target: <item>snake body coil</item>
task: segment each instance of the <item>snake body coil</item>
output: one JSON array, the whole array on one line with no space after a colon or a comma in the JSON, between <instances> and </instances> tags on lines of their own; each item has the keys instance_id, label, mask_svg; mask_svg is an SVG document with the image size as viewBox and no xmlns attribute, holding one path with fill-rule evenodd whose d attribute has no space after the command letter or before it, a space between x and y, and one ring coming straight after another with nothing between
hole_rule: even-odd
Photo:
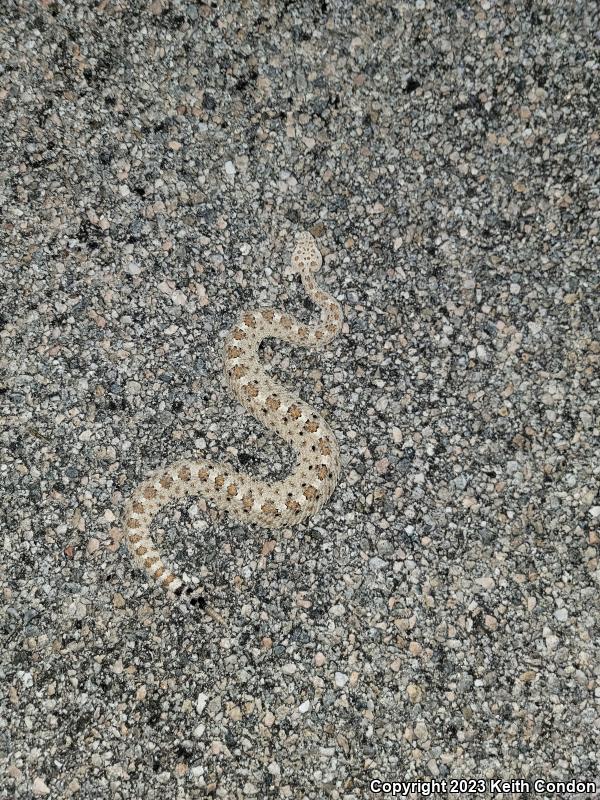
<instances>
[{"instance_id":1,"label":"snake body coil","mask_svg":"<svg viewBox=\"0 0 600 800\"><path fill-rule=\"evenodd\" d=\"M306 293L321 309L321 322L315 326L302 324L289 315L275 308L245 311L227 337L224 346L224 369L232 393L255 418L293 447L297 455L296 466L287 478L274 482L264 482L239 471L225 462L217 463L204 459L179 461L152 473L134 492L125 508L124 517L127 544L136 563L154 582L175 595L186 597L193 603L198 601L202 588L174 574L165 563L155 547L150 531L152 520L162 507L175 499L200 496L244 522L252 522L268 529L293 525L318 512L333 492L339 476L340 464L338 444L328 424L314 409L274 381L261 366L258 356L259 344L266 338L277 338L291 343L315 347L327 344L340 332L342 321L341 306L332 296L318 287L314 275L322 263L321 255L312 236L302 232L292 255L292 267L299 273Z\"/></svg>"}]
</instances>

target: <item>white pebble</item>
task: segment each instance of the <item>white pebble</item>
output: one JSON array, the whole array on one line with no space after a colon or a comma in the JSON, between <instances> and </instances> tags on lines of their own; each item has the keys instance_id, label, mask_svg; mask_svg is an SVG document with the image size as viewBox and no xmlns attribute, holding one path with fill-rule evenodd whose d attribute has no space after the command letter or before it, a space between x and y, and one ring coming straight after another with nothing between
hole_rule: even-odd
<instances>
[{"instance_id":1,"label":"white pebble","mask_svg":"<svg viewBox=\"0 0 600 800\"><path fill-rule=\"evenodd\" d=\"M33 678L31 673L23 671L16 672L25 688L31 688L33 685Z\"/></svg>"},{"instance_id":2,"label":"white pebble","mask_svg":"<svg viewBox=\"0 0 600 800\"><path fill-rule=\"evenodd\" d=\"M204 710L206 706L208 700L208 696L204 693L199 693L196 703L196 707L197 713L201 714Z\"/></svg>"},{"instance_id":3,"label":"white pebble","mask_svg":"<svg viewBox=\"0 0 600 800\"><path fill-rule=\"evenodd\" d=\"M348 681L348 677L345 673L341 672L335 672L335 684L338 688L342 688L346 685Z\"/></svg>"},{"instance_id":4,"label":"white pebble","mask_svg":"<svg viewBox=\"0 0 600 800\"><path fill-rule=\"evenodd\" d=\"M141 384L137 381L133 380L129 380L126 384L126 391L128 394L135 395L139 394L141 391Z\"/></svg>"},{"instance_id":5,"label":"white pebble","mask_svg":"<svg viewBox=\"0 0 600 800\"><path fill-rule=\"evenodd\" d=\"M32 787L33 794L39 796L44 796L50 794L50 790L46 783L40 778L38 777L34 779Z\"/></svg>"}]
</instances>

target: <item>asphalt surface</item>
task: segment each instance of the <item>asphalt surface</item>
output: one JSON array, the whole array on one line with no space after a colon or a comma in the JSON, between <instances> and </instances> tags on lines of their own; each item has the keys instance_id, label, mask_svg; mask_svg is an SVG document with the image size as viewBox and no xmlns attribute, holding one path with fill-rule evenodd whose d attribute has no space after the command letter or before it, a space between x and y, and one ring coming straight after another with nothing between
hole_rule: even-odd
<instances>
[{"instance_id":1,"label":"asphalt surface","mask_svg":"<svg viewBox=\"0 0 600 800\"><path fill-rule=\"evenodd\" d=\"M0 484L2 497L0 590L0 798L297 798L350 800L383 797L376 781L424 781L409 797L424 797L434 780L481 778L471 797L492 797L492 780L600 781L599 431L598 148L598 12L596 3L264 2L4 2L0 14ZM323 353L270 342L262 355L272 372L325 415L341 444L344 471L332 499L317 517L283 533L241 527L198 500L164 509L154 531L162 550L180 568L200 575L223 622L175 606L135 569L121 540L121 508L135 486L156 466L199 453L229 459L262 478L283 476L293 455L230 399L222 382L220 341L241 309L275 304L308 321L315 314L286 270L297 231L312 230L325 257L322 281L344 307L345 330ZM576 796L542 788L533 797Z\"/></svg>"}]
</instances>

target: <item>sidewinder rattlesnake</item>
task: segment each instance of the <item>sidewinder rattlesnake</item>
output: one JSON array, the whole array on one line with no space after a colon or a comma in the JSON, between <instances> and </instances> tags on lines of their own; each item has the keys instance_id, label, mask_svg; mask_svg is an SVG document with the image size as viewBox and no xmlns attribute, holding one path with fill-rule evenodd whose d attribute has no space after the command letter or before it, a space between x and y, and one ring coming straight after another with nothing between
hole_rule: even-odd
<instances>
[{"instance_id":1,"label":"sidewinder rattlesnake","mask_svg":"<svg viewBox=\"0 0 600 800\"><path fill-rule=\"evenodd\" d=\"M154 472L135 490L123 510L127 544L136 564L145 571L152 581L174 595L186 599L192 604L203 605L202 588L189 578L176 576L165 563L154 545L150 530L153 518L168 502L188 496L203 497L217 508L228 512L243 522L254 523L265 528L276 528L293 525L317 513L333 492L339 476L340 466L339 448L333 432L321 415L270 377L261 366L258 356L260 343L267 338L277 338L290 343L316 347L328 344L339 332L343 323L340 303L317 285L314 275L323 261L312 235L305 232L299 235L291 259L293 270L299 274L308 297L321 308L321 322L315 325L305 325L275 307L245 311L224 340L224 373L232 393L255 418L293 447L297 456L295 467L285 479L268 483L239 471L225 462L217 463L205 459L179 461Z\"/></svg>"}]
</instances>

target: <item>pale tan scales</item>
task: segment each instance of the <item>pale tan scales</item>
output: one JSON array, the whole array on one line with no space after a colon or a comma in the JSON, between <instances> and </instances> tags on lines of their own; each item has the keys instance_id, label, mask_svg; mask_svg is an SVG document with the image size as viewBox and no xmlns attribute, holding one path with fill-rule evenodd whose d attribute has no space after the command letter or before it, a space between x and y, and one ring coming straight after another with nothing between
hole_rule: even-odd
<instances>
[{"instance_id":1,"label":"pale tan scales","mask_svg":"<svg viewBox=\"0 0 600 800\"><path fill-rule=\"evenodd\" d=\"M175 499L191 496L203 497L216 507L227 511L242 521L256 523L267 529L293 525L318 512L331 495L338 480L340 467L338 443L328 424L314 409L272 379L261 366L257 350L264 338L275 338L305 346L323 346L332 340L341 330L342 314L340 305L331 295L319 288L313 276L323 261L312 235L301 233L292 256L292 266L299 273L306 293L321 309L321 322L316 325L304 325L275 307L244 312L224 342L224 367L229 386L235 396L255 418L293 447L297 455L296 465L288 478L270 483L253 478L224 462L216 463L204 459L179 461L154 472L134 492L124 510L124 523L127 543L137 565L146 571L151 580L175 595L187 597L192 604L199 600L203 588L174 574L164 562L154 545L150 530L153 519L163 506Z\"/></svg>"}]
</instances>

